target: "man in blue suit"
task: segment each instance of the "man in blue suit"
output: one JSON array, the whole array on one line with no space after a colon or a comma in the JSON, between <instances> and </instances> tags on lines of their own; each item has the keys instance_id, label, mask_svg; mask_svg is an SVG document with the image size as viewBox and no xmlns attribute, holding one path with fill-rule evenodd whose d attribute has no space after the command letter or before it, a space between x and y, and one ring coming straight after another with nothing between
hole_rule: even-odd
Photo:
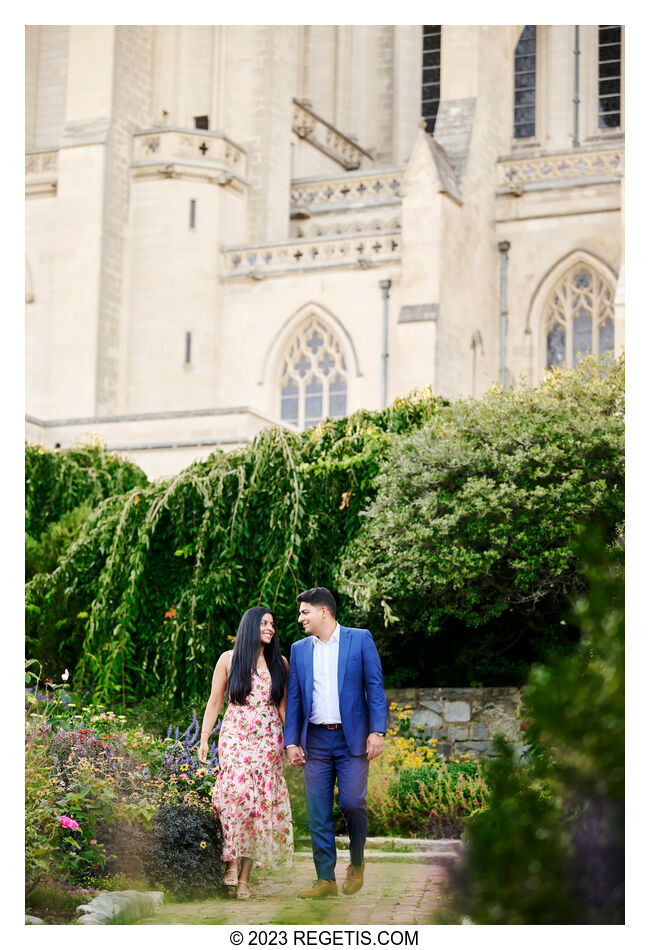
<instances>
[{"instance_id":1,"label":"man in blue suit","mask_svg":"<svg viewBox=\"0 0 650 950\"><path fill-rule=\"evenodd\" d=\"M298 594L299 622L308 636L292 645L291 651L285 725L285 743L290 764L304 767L308 820L317 879L313 887L299 893L299 897L326 897L338 894L335 876L336 852L333 813L333 785L338 781L339 801L350 839L350 862L342 888L343 894L354 894L363 886L364 848L367 831L366 799L369 762L382 753L387 713L381 664L372 636L368 630L343 627L336 620L336 605L333 595L326 588L313 588Z\"/></svg>"}]
</instances>

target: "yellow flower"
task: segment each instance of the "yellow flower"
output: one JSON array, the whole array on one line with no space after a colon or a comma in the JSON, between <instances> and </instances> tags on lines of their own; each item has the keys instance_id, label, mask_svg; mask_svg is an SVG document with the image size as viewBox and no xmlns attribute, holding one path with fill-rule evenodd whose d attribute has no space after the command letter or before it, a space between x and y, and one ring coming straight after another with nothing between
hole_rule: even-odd
<instances>
[{"instance_id":1,"label":"yellow flower","mask_svg":"<svg viewBox=\"0 0 650 950\"><path fill-rule=\"evenodd\" d=\"M188 769L188 765L187 763L181 765L179 771L184 772L186 772Z\"/></svg>"},{"instance_id":2,"label":"yellow flower","mask_svg":"<svg viewBox=\"0 0 650 950\"><path fill-rule=\"evenodd\" d=\"M200 847L203 849L205 849L207 845L205 841L201 841L200 843Z\"/></svg>"}]
</instances>

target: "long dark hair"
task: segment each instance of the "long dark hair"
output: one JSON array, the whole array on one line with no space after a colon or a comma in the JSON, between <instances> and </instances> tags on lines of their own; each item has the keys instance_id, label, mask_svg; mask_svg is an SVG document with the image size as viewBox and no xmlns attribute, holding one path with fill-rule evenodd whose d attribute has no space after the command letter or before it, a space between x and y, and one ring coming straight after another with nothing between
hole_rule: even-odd
<instances>
[{"instance_id":1,"label":"long dark hair","mask_svg":"<svg viewBox=\"0 0 650 950\"><path fill-rule=\"evenodd\" d=\"M271 614L275 625L275 618L272 611L260 606L248 609L241 618L234 646L227 684L228 697L230 702L237 705L245 705L251 690L251 673L255 670L260 650L260 628L262 617L267 613ZM270 643L264 645L263 650L272 681L271 698L274 705L279 705L283 697L287 673L278 642L277 630Z\"/></svg>"}]
</instances>

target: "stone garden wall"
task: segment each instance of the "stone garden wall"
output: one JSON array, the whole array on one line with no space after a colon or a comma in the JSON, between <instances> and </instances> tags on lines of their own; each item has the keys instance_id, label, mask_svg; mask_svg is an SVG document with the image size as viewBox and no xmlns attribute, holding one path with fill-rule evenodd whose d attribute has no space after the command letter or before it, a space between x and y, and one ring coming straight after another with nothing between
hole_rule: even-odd
<instances>
[{"instance_id":1,"label":"stone garden wall","mask_svg":"<svg viewBox=\"0 0 650 950\"><path fill-rule=\"evenodd\" d=\"M508 740L514 741L520 738L520 722L518 718L522 700L522 690L515 687L497 687L469 688L410 688L386 690L388 704L395 703L402 707L412 706L411 731L421 728L423 736L438 739L438 750L444 758L457 757L464 753L474 757L495 755L492 739L497 732L503 733ZM396 724L395 715L389 711L389 728Z\"/></svg>"}]
</instances>

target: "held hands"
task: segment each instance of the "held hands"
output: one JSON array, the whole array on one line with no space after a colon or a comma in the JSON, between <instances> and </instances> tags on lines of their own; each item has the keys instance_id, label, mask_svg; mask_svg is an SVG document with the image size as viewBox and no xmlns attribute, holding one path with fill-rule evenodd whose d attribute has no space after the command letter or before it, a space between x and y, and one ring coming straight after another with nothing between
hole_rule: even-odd
<instances>
[{"instance_id":1,"label":"held hands","mask_svg":"<svg viewBox=\"0 0 650 950\"><path fill-rule=\"evenodd\" d=\"M367 740L366 750L367 756L369 761L377 757L382 753L384 744L384 738L376 733L370 733Z\"/></svg>"},{"instance_id":2,"label":"held hands","mask_svg":"<svg viewBox=\"0 0 650 950\"><path fill-rule=\"evenodd\" d=\"M288 762L293 766L303 766L305 762L305 756L302 747L298 745L291 745L287 747Z\"/></svg>"}]
</instances>

